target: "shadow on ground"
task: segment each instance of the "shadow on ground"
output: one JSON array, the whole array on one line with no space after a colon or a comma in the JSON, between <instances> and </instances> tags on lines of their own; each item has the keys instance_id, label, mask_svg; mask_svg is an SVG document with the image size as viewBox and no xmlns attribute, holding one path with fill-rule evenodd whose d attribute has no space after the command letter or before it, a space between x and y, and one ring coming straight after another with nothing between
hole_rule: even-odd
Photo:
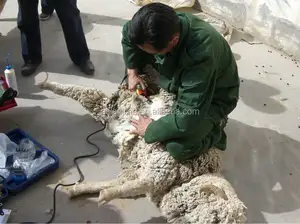
<instances>
[{"instance_id":1,"label":"shadow on ground","mask_svg":"<svg viewBox=\"0 0 300 224\"><path fill-rule=\"evenodd\" d=\"M252 80L243 78L241 79L240 96L241 100L247 105L255 110L265 113L270 114L279 114L285 112L286 110L285 106L278 101L272 98L273 97L277 95L280 95L280 91L277 89L271 86L262 83L255 80Z\"/></svg>"},{"instance_id":2,"label":"shadow on ground","mask_svg":"<svg viewBox=\"0 0 300 224\"><path fill-rule=\"evenodd\" d=\"M42 71L50 73L55 73L67 75L73 75L82 77L108 81L112 83L120 83L124 75L125 68L122 55L104 51L90 49L91 59L95 66L96 70L94 76L87 76L79 71L79 70L72 62L68 54L62 29L56 14L54 14L50 21L40 22L42 39L43 63L38 70L37 73ZM5 60L8 53L12 54L11 62L16 71L20 93L19 98L35 99L38 100L45 99L45 96L37 95L41 90L34 86L35 75L25 78L20 75L20 69L23 64L23 61L21 55L21 48L20 33L17 27L16 27L5 36L0 37L0 69L4 71ZM82 13L81 16L85 34L91 32L93 28L93 24L98 24L116 26L123 26L127 21L119 18Z\"/></svg>"},{"instance_id":3,"label":"shadow on ground","mask_svg":"<svg viewBox=\"0 0 300 224\"><path fill-rule=\"evenodd\" d=\"M299 166L300 160L300 152L299 154L300 143L284 134L277 133L276 131L266 128L259 128L253 127L235 120L230 120L227 128L228 140L228 147L225 161L225 175L232 184L241 199L245 203L248 208L248 222L253 223L259 223L266 222L262 212L273 214L293 211L300 208L300 195L299 180L300 170Z\"/></svg>"},{"instance_id":4,"label":"shadow on ground","mask_svg":"<svg viewBox=\"0 0 300 224\"><path fill-rule=\"evenodd\" d=\"M102 208L98 208L96 201L88 200L75 201L70 202L66 194L61 192L57 191L56 196L57 200L56 211L56 215L53 221L55 223L122 223L124 222L119 210L114 206L108 204L100 207ZM52 207L52 197L51 197L53 190L49 189L45 189L46 187L46 181L40 181L36 186L41 188L37 193L34 189L36 188L27 189L27 191L16 196L16 200L20 200L24 203L24 207L18 205L18 209L12 209L12 214L9 221L11 223L33 222L38 223L46 223L51 217L49 209ZM42 197L44 201L43 205L37 206L30 206L30 204L35 202L41 200ZM9 204L10 203L6 203L5 205L6 209ZM45 198L49 198L49 200L46 201L45 202ZM10 200L14 200L13 196Z\"/></svg>"}]
</instances>

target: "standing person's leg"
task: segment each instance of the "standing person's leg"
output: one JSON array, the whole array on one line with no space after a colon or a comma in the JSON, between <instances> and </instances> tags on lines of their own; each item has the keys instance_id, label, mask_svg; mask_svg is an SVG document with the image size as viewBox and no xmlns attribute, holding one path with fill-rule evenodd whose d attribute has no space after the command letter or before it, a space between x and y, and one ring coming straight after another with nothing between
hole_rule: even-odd
<instances>
[{"instance_id":1,"label":"standing person's leg","mask_svg":"<svg viewBox=\"0 0 300 224\"><path fill-rule=\"evenodd\" d=\"M23 58L25 64L22 67L21 72L23 76L28 76L34 73L42 61L42 56L41 39L39 23L38 10L38 0L18 0L19 7L18 16L18 27L21 33L22 50L22 54Z\"/></svg>"},{"instance_id":2,"label":"standing person's leg","mask_svg":"<svg viewBox=\"0 0 300 224\"><path fill-rule=\"evenodd\" d=\"M95 69L93 64L90 60L90 53L86 41L83 29L79 10L77 7L77 0L52 0L54 8L55 9L61 23L63 30L69 54L71 59L76 65L80 67L81 71L86 74L93 74Z\"/></svg>"},{"instance_id":3,"label":"standing person's leg","mask_svg":"<svg viewBox=\"0 0 300 224\"><path fill-rule=\"evenodd\" d=\"M40 15L40 20L44 21L50 19L54 11L54 9L52 4L52 0L41 0L41 5L42 13Z\"/></svg>"}]
</instances>

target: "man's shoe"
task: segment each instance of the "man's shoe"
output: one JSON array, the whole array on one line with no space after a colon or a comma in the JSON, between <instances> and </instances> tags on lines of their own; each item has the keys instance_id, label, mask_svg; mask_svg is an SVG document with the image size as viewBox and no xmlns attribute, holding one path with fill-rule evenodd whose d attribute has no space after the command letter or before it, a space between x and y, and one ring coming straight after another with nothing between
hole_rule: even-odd
<instances>
[{"instance_id":1,"label":"man's shoe","mask_svg":"<svg viewBox=\"0 0 300 224\"><path fill-rule=\"evenodd\" d=\"M41 13L39 17L41 19L39 20L45 21L50 19L52 15L51 14Z\"/></svg>"},{"instance_id":2,"label":"man's shoe","mask_svg":"<svg viewBox=\"0 0 300 224\"><path fill-rule=\"evenodd\" d=\"M35 74L35 72L41 63L26 63L22 66L21 70L21 74L24 76L29 76L33 74L34 72Z\"/></svg>"},{"instance_id":3,"label":"man's shoe","mask_svg":"<svg viewBox=\"0 0 300 224\"><path fill-rule=\"evenodd\" d=\"M87 60L85 61L79 65L80 68L82 72L88 75L90 75L94 74L95 69L93 64L91 60Z\"/></svg>"}]
</instances>

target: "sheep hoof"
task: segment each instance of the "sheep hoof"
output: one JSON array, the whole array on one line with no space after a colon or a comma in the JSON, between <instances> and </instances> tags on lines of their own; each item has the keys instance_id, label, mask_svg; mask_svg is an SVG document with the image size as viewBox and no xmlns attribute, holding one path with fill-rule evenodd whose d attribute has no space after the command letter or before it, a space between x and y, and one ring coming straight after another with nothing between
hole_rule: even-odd
<instances>
[{"instance_id":1,"label":"sheep hoof","mask_svg":"<svg viewBox=\"0 0 300 224\"><path fill-rule=\"evenodd\" d=\"M98 208L107 203L106 201L100 201L102 202L98 202Z\"/></svg>"},{"instance_id":2,"label":"sheep hoof","mask_svg":"<svg viewBox=\"0 0 300 224\"><path fill-rule=\"evenodd\" d=\"M98 203L98 207L102 205L107 203L108 202L107 199L107 195L106 190L102 190L99 192Z\"/></svg>"},{"instance_id":3,"label":"sheep hoof","mask_svg":"<svg viewBox=\"0 0 300 224\"><path fill-rule=\"evenodd\" d=\"M47 187L53 189L55 188L57 184L48 184Z\"/></svg>"},{"instance_id":4,"label":"sheep hoof","mask_svg":"<svg viewBox=\"0 0 300 224\"><path fill-rule=\"evenodd\" d=\"M35 85L38 86L40 88L44 88L44 86L45 82L40 82Z\"/></svg>"}]
</instances>

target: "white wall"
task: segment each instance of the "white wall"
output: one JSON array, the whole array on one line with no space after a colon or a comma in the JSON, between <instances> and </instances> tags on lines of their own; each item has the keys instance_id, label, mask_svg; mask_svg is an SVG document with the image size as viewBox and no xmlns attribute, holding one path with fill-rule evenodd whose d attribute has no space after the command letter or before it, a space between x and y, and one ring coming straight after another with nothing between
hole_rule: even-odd
<instances>
[{"instance_id":1,"label":"white wall","mask_svg":"<svg viewBox=\"0 0 300 224\"><path fill-rule=\"evenodd\" d=\"M209 11L215 13L224 18L234 26L237 28L242 29L246 32L256 37L264 42L300 59L300 0L198 0L203 11Z\"/></svg>"}]
</instances>

